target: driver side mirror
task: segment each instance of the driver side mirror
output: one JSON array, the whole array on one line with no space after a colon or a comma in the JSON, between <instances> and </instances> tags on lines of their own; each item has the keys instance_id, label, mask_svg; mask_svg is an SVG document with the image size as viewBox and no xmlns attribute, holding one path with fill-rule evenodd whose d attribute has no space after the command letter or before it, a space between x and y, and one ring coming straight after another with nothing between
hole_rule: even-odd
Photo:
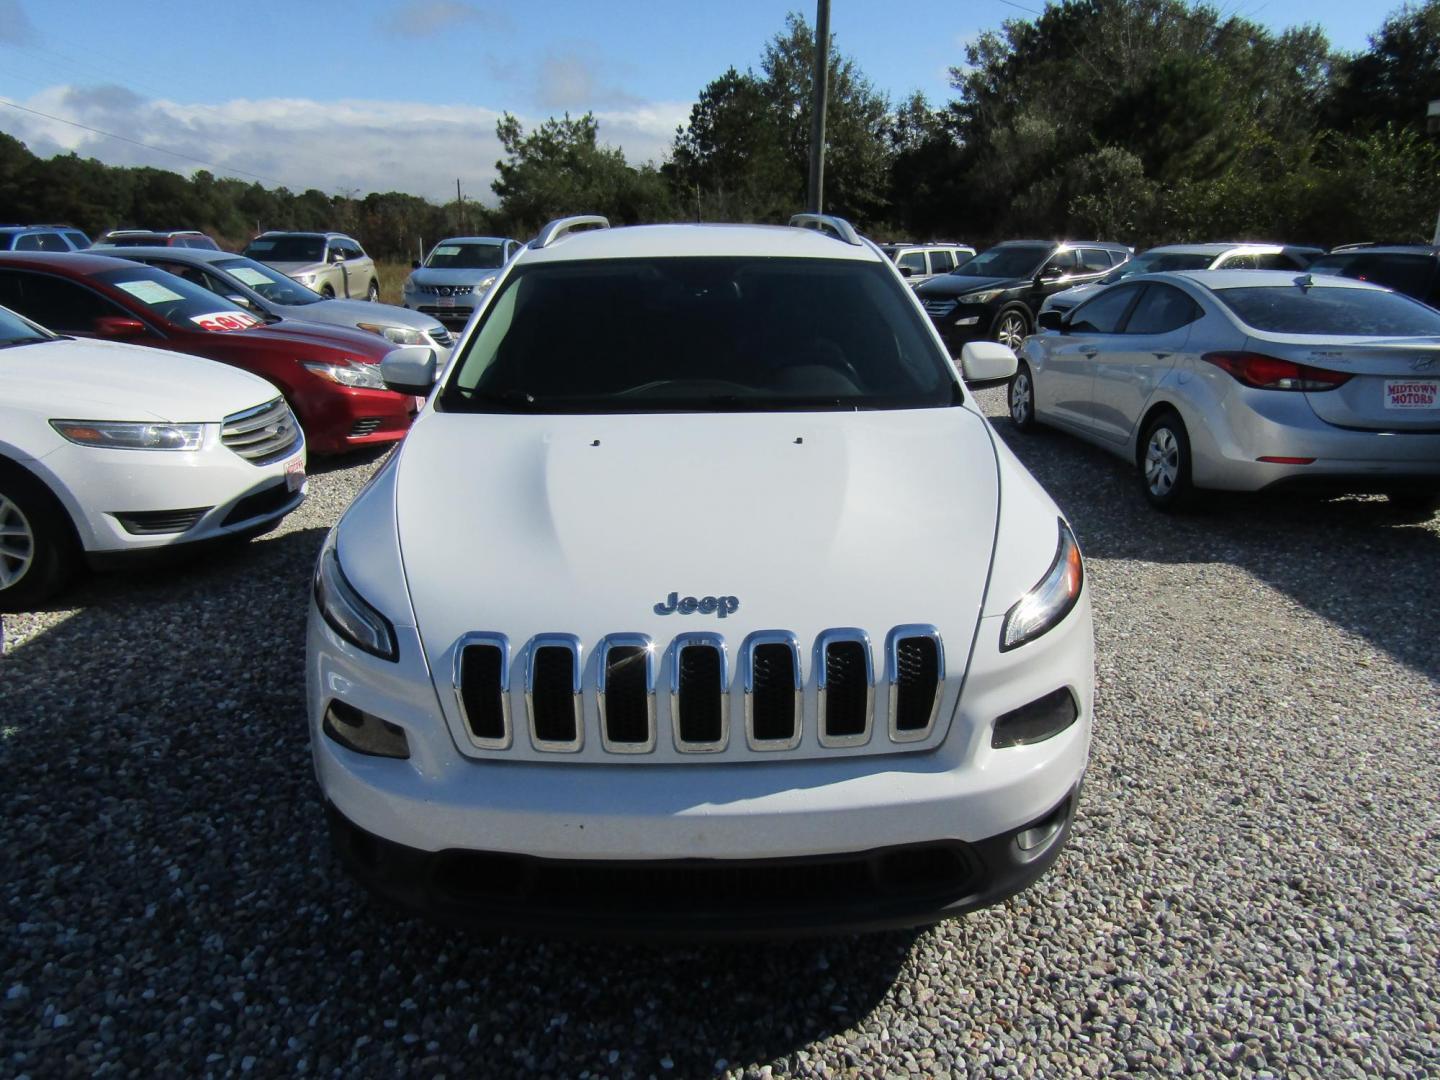
<instances>
[{"instance_id":1,"label":"driver side mirror","mask_svg":"<svg viewBox=\"0 0 1440 1080\"><path fill-rule=\"evenodd\" d=\"M409 346L394 350L381 360L380 373L387 389L400 393L415 396L425 396L429 394L436 380L438 367L434 351L424 346Z\"/></svg>"},{"instance_id":2,"label":"driver side mirror","mask_svg":"<svg viewBox=\"0 0 1440 1080\"><path fill-rule=\"evenodd\" d=\"M345 253L338 249L330 249L327 261L330 263L337 263L345 261Z\"/></svg>"},{"instance_id":3,"label":"driver side mirror","mask_svg":"<svg viewBox=\"0 0 1440 1080\"><path fill-rule=\"evenodd\" d=\"M1012 349L996 342L977 341L964 344L961 354L961 372L966 383L973 385L995 383L1011 379L1018 371L1018 360Z\"/></svg>"},{"instance_id":4,"label":"driver side mirror","mask_svg":"<svg viewBox=\"0 0 1440 1080\"><path fill-rule=\"evenodd\" d=\"M1058 310L1051 309L1041 311L1037 318L1037 324L1040 329L1062 333L1066 333L1065 313Z\"/></svg>"},{"instance_id":5,"label":"driver side mirror","mask_svg":"<svg viewBox=\"0 0 1440 1080\"><path fill-rule=\"evenodd\" d=\"M1040 278L1045 280L1057 278L1061 276L1063 271L1061 267L1054 265L1047 265L1041 269Z\"/></svg>"},{"instance_id":6,"label":"driver side mirror","mask_svg":"<svg viewBox=\"0 0 1440 1080\"><path fill-rule=\"evenodd\" d=\"M910 278L913 277L915 272L913 268L909 266L900 266L898 268L901 275L906 278Z\"/></svg>"},{"instance_id":7,"label":"driver side mirror","mask_svg":"<svg viewBox=\"0 0 1440 1080\"><path fill-rule=\"evenodd\" d=\"M115 339L126 339L147 336L149 332L144 323L137 319L121 316L100 316L95 319L93 325L94 332L100 337Z\"/></svg>"}]
</instances>

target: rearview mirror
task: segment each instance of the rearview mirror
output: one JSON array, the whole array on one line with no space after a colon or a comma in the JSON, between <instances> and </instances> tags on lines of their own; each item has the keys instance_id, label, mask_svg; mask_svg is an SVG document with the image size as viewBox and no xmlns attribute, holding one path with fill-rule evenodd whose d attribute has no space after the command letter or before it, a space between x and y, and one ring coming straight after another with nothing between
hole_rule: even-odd
<instances>
[{"instance_id":1,"label":"rearview mirror","mask_svg":"<svg viewBox=\"0 0 1440 1080\"><path fill-rule=\"evenodd\" d=\"M93 321L94 332L99 336L107 338L123 339L148 335L148 330L144 323L137 319L120 316L100 316Z\"/></svg>"},{"instance_id":2,"label":"rearview mirror","mask_svg":"<svg viewBox=\"0 0 1440 1080\"><path fill-rule=\"evenodd\" d=\"M1064 312L1053 309L1041 311L1037 318L1037 324L1040 329L1064 333L1065 331Z\"/></svg>"},{"instance_id":3,"label":"rearview mirror","mask_svg":"<svg viewBox=\"0 0 1440 1080\"><path fill-rule=\"evenodd\" d=\"M961 354L961 366L962 376L967 384L975 385L1000 382L1012 378L1018 369L1018 361L1014 352L1008 347L997 342L977 341L964 344Z\"/></svg>"},{"instance_id":4,"label":"rearview mirror","mask_svg":"<svg viewBox=\"0 0 1440 1080\"><path fill-rule=\"evenodd\" d=\"M437 362L434 350L421 346L409 346L394 350L382 359L380 366L381 377L388 389L400 393L415 396L425 396L429 394L437 378Z\"/></svg>"}]
</instances>

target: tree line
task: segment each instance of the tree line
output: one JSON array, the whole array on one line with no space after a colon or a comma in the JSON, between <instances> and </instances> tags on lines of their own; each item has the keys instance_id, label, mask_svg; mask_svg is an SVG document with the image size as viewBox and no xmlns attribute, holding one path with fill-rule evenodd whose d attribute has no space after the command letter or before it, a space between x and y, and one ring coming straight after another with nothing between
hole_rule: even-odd
<instances>
[{"instance_id":1,"label":"tree line","mask_svg":"<svg viewBox=\"0 0 1440 1080\"><path fill-rule=\"evenodd\" d=\"M934 107L920 94L891 102L831 40L825 207L880 238L965 240L979 246L1007 236L1083 236L1135 244L1208 239L1275 239L1328 246L1348 240L1428 240L1440 205L1440 137L1426 133L1425 105L1440 96L1440 0L1402 7L1388 17L1359 54L1337 53L1317 26L1271 32L1252 21L1184 0L1059 0L1034 19L1014 19L975 40L951 72L952 100ZM114 226L197 227L235 245L264 228L348 230L378 257L410 257L419 241L463 231L526 236L546 220L572 213L603 213L617 223L668 221L782 222L805 204L815 34L802 16L793 14L746 71L732 67L704 86L662 164L631 165L620 149L604 144L594 115L553 117L528 130L510 113L500 119L495 205L435 203L399 192L350 196L273 189L200 171L189 178L161 169L112 167L71 154L40 160L14 139L0 133L0 219L65 222L95 233Z\"/></svg>"}]
</instances>

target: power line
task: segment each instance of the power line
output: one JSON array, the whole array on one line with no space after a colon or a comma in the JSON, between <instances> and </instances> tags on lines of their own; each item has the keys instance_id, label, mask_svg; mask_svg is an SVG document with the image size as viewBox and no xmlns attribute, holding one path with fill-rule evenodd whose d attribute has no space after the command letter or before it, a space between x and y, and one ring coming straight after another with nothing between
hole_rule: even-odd
<instances>
[{"instance_id":1,"label":"power line","mask_svg":"<svg viewBox=\"0 0 1440 1080\"><path fill-rule=\"evenodd\" d=\"M128 137L56 116L11 101L0 97L0 104L27 113L105 137L114 139L158 153L165 154L203 166L213 172L242 176L283 187L284 182L274 178L237 169L217 166L202 159L147 143Z\"/></svg>"},{"instance_id":2,"label":"power line","mask_svg":"<svg viewBox=\"0 0 1440 1080\"><path fill-rule=\"evenodd\" d=\"M1001 3L1036 16L1043 16L1044 13L1022 5L1011 0L999 0Z\"/></svg>"}]
</instances>

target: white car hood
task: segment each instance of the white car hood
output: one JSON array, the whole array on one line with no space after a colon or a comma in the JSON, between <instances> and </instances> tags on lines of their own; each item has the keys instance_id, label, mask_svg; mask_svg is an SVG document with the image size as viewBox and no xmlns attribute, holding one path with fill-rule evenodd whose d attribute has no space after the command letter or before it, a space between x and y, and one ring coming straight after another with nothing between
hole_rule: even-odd
<instances>
[{"instance_id":1,"label":"white car hood","mask_svg":"<svg viewBox=\"0 0 1440 1080\"><path fill-rule=\"evenodd\" d=\"M537 632L578 634L587 655L608 632L647 632L661 648L682 631L722 633L733 651L753 629L791 629L807 652L820 629L857 626L870 633L879 675L885 633L901 623L930 623L940 627L952 665L963 665L975 632L993 551L998 499L997 461L983 418L964 407L889 412L566 416L422 413L401 450L396 501L398 533L415 619L438 682L446 682L455 641L468 630L504 632L516 653ZM656 613L670 594L738 598L733 615Z\"/></svg>"},{"instance_id":2,"label":"white car hood","mask_svg":"<svg viewBox=\"0 0 1440 1080\"><path fill-rule=\"evenodd\" d=\"M43 412L47 419L129 420L185 422L219 422L224 416L271 400L280 392L266 380L236 368L196 356L123 343L74 339L64 339L0 350L0 395L8 406Z\"/></svg>"}]
</instances>

